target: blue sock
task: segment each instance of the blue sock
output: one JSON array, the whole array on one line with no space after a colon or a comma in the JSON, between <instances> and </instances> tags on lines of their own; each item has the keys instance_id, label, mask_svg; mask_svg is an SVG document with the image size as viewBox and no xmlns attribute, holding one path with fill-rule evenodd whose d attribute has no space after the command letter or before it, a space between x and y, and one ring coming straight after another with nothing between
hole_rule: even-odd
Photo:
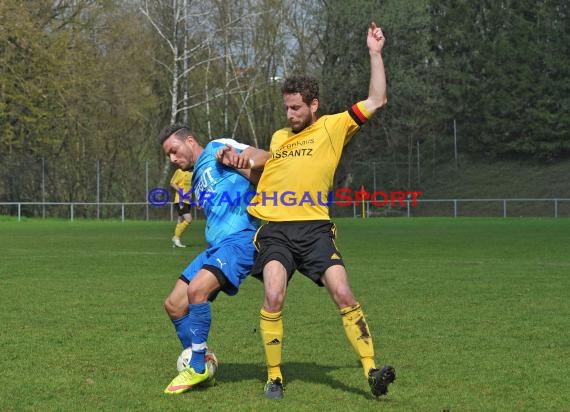
<instances>
[{"instance_id":1,"label":"blue sock","mask_svg":"<svg viewBox=\"0 0 570 412\"><path fill-rule=\"evenodd\" d=\"M176 333L182 345L183 349L190 347L192 343L192 336L190 330L190 319L188 314L184 315L186 316L171 320L175 328Z\"/></svg>"},{"instance_id":2,"label":"blue sock","mask_svg":"<svg viewBox=\"0 0 570 412\"><path fill-rule=\"evenodd\" d=\"M192 356L190 362L190 367L194 369L197 373L203 373L205 370L205 356L207 349L207 340L211 323L211 312L210 301L198 304L189 304L189 326L192 337Z\"/></svg>"}]
</instances>

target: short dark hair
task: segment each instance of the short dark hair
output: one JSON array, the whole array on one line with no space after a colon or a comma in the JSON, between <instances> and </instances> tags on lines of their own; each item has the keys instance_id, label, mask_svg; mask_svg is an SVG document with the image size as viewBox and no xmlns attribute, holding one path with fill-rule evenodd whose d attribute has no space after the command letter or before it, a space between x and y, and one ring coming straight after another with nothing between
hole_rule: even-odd
<instances>
[{"instance_id":1,"label":"short dark hair","mask_svg":"<svg viewBox=\"0 0 570 412\"><path fill-rule=\"evenodd\" d=\"M317 79L311 76L293 76L285 79L281 89L282 94L289 94L298 93L301 95L303 102L308 105L315 99L319 100L319 85Z\"/></svg>"},{"instance_id":2,"label":"short dark hair","mask_svg":"<svg viewBox=\"0 0 570 412\"><path fill-rule=\"evenodd\" d=\"M173 124L163 128L159 134L158 140L160 145L161 145L172 135L178 139L182 140L189 136L193 137L196 140L198 140L195 133L194 133L186 126L182 124Z\"/></svg>"}]
</instances>

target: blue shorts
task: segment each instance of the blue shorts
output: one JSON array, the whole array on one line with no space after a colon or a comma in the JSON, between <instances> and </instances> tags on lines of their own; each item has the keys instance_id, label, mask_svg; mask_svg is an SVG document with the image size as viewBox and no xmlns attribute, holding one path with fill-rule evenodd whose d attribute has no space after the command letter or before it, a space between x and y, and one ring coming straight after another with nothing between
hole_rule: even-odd
<instances>
[{"instance_id":1,"label":"blue shorts","mask_svg":"<svg viewBox=\"0 0 570 412\"><path fill-rule=\"evenodd\" d=\"M182 273L180 277L182 280L188 283L192 280L199 270L203 268L213 273L217 278L220 283L222 291L231 296L237 294L240 285L250 272L256 257L257 252L253 244L253 238L255 234L255 230L245 230L232 234L214 246L210 247L197 256ZM217 294L214 294L209 300L214 300Z\"/></svg>"}]
</instances>

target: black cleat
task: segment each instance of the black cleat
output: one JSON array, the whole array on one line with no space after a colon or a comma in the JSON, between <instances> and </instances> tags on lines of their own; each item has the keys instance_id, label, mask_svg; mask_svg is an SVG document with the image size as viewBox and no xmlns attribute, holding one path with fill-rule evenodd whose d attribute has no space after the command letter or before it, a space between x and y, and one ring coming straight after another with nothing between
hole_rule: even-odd
<instances>
[{"instance_id":1,"label":"black cleat","mask_svg":"<svg viewBox=\"0 0 570 412\"><path fill-rule=\"evenodd\" d=\"M270 399L283 399L283 386L280 378L275 379L271 379L266 382L264 389L264 394L265 398Z\"/></svg>"},{"instance_id":2,"label":"black cleat","mask_svg":"<svg viewBox=\"0 0 570 412\"><path fill-rule=\"evenodd\" d=\"M372 394L376 397L388 394L388 385L395 381L396 377L395 371L394 367L389 365L385 365L381 370L373 368L370 369L368 373L368 382L370 386Z\"/></svg>"}]
</instances>

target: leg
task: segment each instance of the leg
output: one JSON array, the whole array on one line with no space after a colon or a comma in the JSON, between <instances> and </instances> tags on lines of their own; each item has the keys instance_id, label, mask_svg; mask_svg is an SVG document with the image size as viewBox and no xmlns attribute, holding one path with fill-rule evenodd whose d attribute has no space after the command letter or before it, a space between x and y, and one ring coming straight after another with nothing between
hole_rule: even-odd
<instances>
[{"instance_id":1,"label":"leg","mask_svg":"<svg viewBox=\"0 0 570 412\"><path fill-rule=\"evenodd\" d=\"M284 302L287 284L287 272L285 268L279 261L274 260L268 262L263 269L264 289L265 294L264 299L263 306L260 312L260 329L266 357L266 362L268 373L268 380L265 386L265 397L272 399L278 399L283 397L283 389L282 385L283 379L280 367L281 365L283 337L282 307Z\"/></svg>"},{"instance_id":2,"label":"leg","mask_svg":"<svg viewBox=\"0 0 570 412\"><path fill-rule=\"evenodd\" d=\"M219 290L220 284L218 280L213 273L205 269L200 269L188 286L188 298L189 324L192 335L192 357L189 366L199 373L204 373L205 369L205 357L207 350L207 340L209 333L211 322L211 306L208 297L213 293Z\"/></svg>"},{"instance_id":3,"label":"leg","mask_svg":"<svg viewBox=\"0 0 570 412\"><path fill-rule=\"evenodd\" d=\"M188 320L188 284L179 278L169 296L165 300L164 307L174 326L177 335L184 349L191 346L192 342Z\"/></svg>"},{"instance_id":4,"label":"leg","mask_svg":"<svg viewBox=\"0 0 570 412\"><path fill-rule=\"evenodd\" d=\"M345 332L356 353L357 353L362 364L365 376L371 368L375 368L373 343L365 317L349 286L346 270L343 265L334 265L327 269L321 279L340 312Z\"/></svg>"},{"instance_id":5,"label":"leg","mask_svg":"<svg viewBox=\"0 0 570 412\"><path fill-rule=\"evenodd\" d=\"M338 308L339 308L345 332L355 351L359 356L363 369L364 373L368 380L373 395L378 396L386 394L388 390L388 385L395 380L395 372L393 367L387 365L381 370L376 369L374 358L374 352L373 341L365 318L362 310L355 298L348 283L347 273L343 265L334 265L327 269L321 279Z\"/></svg>"},{"instance_id":6,"label":"leg","mask_svg":"<svg viewBox=\"0 0 570 412\"><path fill-rule=\"evenodd\" d=\"M207 255L206 250L199 255L184 269L183 273L177 281L173 289L164 302L165 309L173 323L178 336L184 349L190 347L192 343L191 334L189 324L189 312L188 307L189 303L188 294L188 289L190 281L194 278L202 266Z\"/></svg>"},{"instance_id":7,"label":"leg","mask_svg":"<svg viewBox=\"0 0 570 412\"><path fill-rule=\"evenodd\" d=\"M341 265L333 265L326 269L321 279L326 288L337 307L340 309L350 306L354 306L357 302L349 286L347 274L345 267Z\"/></svg>"},{"instance_id":8,"label":"leg","mask_svg":"<svg viewBox=\"0 0 570 412\"><path fill-rule=\"evenodd\" d=\"M183 214L179 215L175 229L174 235L172 239L173 247L185 247L185 245L181 243L181 238L184 232L186 231L192 220L192 216L191 214L189 205L184 204L183 209Z\"/></svg>"},{"instance_id":9,"label":"leg","mask_svg":"<svg viewBox=\"0 0 570 412\"><path fill-rule=\"evenodd\" d=\"M281 311L284 302L287 283L287 273L285 267L278 260L272 260L266 264L263 270L264 292L264 296L263 309L269 312L273 313Z\"/></svg>"},{"instance_id":10,"label":"leg","mask_svg":"<svg viewBox=\"0 0 570 412\"><path fill-rule=\"evenodd\" d=\"M184 233L192 222L192 216L189 210L188 212L183 214L179 219L177 227L175 234L177 237L181 238Z\"/></svg>"},{"instance_id":11,"label":"leg","mask_svg":"<svg viewBox=\"0 0 570 412\"><path fill-rule=\"evenodd\" d=\"M206 269L200 269L191 280L187 287L188 311L188 328L191 334L192 345L192 355L189 366L176 377L175 377L167 387L164 392L168 394L177 394L185 392L197 385L211 380L212 376L210 369L205 362L205 357L207 350L207 340L211 323L211 310L208 298L211 294L219 290L220 284L215 275Z\"/></svg>"}]
</instances>

